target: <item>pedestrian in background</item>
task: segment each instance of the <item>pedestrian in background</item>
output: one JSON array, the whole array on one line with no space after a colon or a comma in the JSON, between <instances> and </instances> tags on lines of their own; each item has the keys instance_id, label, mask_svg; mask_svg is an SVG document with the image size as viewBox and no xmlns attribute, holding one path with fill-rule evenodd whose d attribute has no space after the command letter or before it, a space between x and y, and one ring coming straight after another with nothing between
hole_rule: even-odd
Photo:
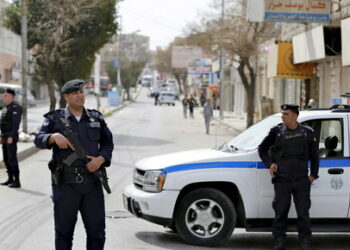
<instances>
[{"instance_id":1,"label":"pedestrian in background","mask_svg":"<svg viewBox=\"0 0 350 250\"><path fill-rule=\"evenodd\" d=\"M14 102L15 92L13 89L9 88L5 90L5 91L2 97L5 105L2 110L1 117L0 128L1 126L1 137L0 142L2 143L3 159L7 170L8 178L5 182L1 183L1 185L5 185L11 188L21 188L20 179L20 173L18 164L17 153L18 132L21 121L22 113L22 107L18 104Z\"/></svg>"},{"instance_id":2,"label":"pedestrian in background","mask_svg":"<svg viewBox=\"0 0 350 250\"><path fill-rule=\"evenodd\" d=\"M308 103L305 108L307 109L316 108L317 106L315 100L311 98L312 99L309 99Z\"/></svg>"},{"instance_id":3,"label":"pedestrian in background","mask_svg":"<svg viewBox=\"0 0 350 250\"><path fill-rule=\"evenodd\" d=\"M155 101L154 105L158 105L159 103L159 97L160 93L158 91L154 93L154 97Z\"/></svg>"},{"instance_id":4,"label":"pedestrian in background","mask_svg":"<svg viewBox=\"0 0 350 250\"><path fill-rule=\"evenodd\" d=\"M182 101L183 109L183 115L186 120L187 118L187 108L188 106L187 95L185 95Z\"/></svg>"},{"instance_id":5,"label":"pedestrian in background","mask_svg":"<svg viewBox=\"0 0 350 250\"><path fill-rule=\"evenodd\" d=\"M275 244L273 250L280 250L284 249L284 240L286 235L287 227L288 213L290 209L292 195L297 214L297 222L300 246L302 250L309 250L311 246L311 226L309 214L309 210L311 206L310 193L311 183L318 178L319 160L316 143L316 139L312 128L299 124L297 120L299 113L299 106L284 104L281 109L283 124L274 126L259 146L258 150L261 158L264 163L269 169L274 187L275 194L272 206L275 212L273 236L275 237ZM308 175L308 163L310 159L310 172Z\"/></svg>"},{"instance_id":6,"label":"pedestrian in background","mask_svg":"<svg viewBox=\"0 0 350 250\"><path fill-rule=\"evenodd\" d=\"M204 103L203 112L205 122L206 130L206 134L209 134L210 124L211 120L213 117L213 108L210 102L210 99L207 99L205 105Z\"/></svg>"},{"instance_id":7,"label":"pedestrian in background","mask_svg":"<svg viewBox=\"0 0 350 250\"><path fill-rule=\"evenodd\" d=\"M86 246L88 250L103 250L105 241L105 209L104 196L101 184L93 173L101 167L108 167L111 163L112 152L114 147L112 135L106 124L102 114L95 110L86 109L84 106L85 99L83 87L85 83L83 80L76 79L68 82L62 87L61 92L68 104L67 108L54 110L44 115L45 119L43 124L34 142L37 147L43 149L53 149L52 159L49 164L49 167L52 172L52 187L53 193L52 198L54 205L55 237L55 242L56 250L71 250L75 225L77 220L78 211L80 212L87 236L87 241ZM68 129L75 134L87 153L87 159L77 159L68 167L63 161L70 157L77 150L72 144L64 135Z\"/></svg>"},{"instance_id":8,"label":"pedestrian in background","mask_svg":"<svg viewBox=\"0 0 350 250\"><path fill-rule=\"evenodd\" d=\"M192 95L191 94L187 101L188 103L189 108L190 118L194 119L194 108L196 105L196 101Z\"/></svg>"}]
</instances>

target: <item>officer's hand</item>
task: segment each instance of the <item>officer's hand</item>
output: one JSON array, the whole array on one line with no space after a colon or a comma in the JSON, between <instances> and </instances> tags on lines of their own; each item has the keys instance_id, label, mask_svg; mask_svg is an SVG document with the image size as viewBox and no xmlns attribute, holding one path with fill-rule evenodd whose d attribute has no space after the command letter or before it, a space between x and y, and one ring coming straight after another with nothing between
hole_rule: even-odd
<instances>
[{"instance_id":1,"label":"officer's hand","mask_svg":"<svg viewBox=\"0 0 350 250\"><path fill-rule=\"evenodd\" d=\"M59 133L54 133L54 134L50 136L49 140L49 144L55 143L60 149L66 149L70 148L74 151L75 150L73 146L66 137Z\"/></svg>"},{"instance_id":2,"label":"officer's hand","mask_svg":"<svg viewBox=\"0 0 350 250\"><path fill-rule=\"evenodd\" d=\"M86 164L86 168L87 168L89 172L94 172L100 168L101 166L105 161L105 159L101 156L95 157L91 156L87 156L88 160L89 158L90 160L91 161Z\"/></svg>"},{"instance_id":3,"label":"officer's hand","mask_svg":"<svg viewBox=\"0 0 350 250\"><path fill-rule=\"evenodd\" d=\"M8 137L7 142L7 144L12 144L13 142L13 138L12 137Z\"/></svg>"},{"instance_id":4,"label":"officer's hand","mask_svg":"<svg viewBox=\"0 0 350 250\"><path fill-rule=\"evenodd\" d=\"M308 176L309 181L312 183L315 179L316 178L312 176Z\"/></svg>"},{"instance_id":5,"label":"officer's hand","mask_svg":"<svg viewBox=\"0 0 350 250\"><path fill-rule=\"evenodd\" d=\"M277 171L278 167L277 164L274 163L270 165L269 171L271 176L274 176Z\"/></svg>"}]
</instances>

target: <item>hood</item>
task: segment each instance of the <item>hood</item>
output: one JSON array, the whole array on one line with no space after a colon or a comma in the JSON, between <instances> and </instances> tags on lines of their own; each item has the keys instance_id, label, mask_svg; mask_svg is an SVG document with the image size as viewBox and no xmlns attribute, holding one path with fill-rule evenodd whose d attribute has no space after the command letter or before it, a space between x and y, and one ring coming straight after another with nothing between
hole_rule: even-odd
<instances>
[{"instance_id":1,"label":"hood","mask_svg":"<svg viewBox=\"0 0 350 250\"><path fill-rule=\"evenodd\" d=\"M211 149L200 149L198 150L193 150L174 153L167 154L146 158L141 160L136 163L136 167L142 170L151 170L162 169L166 167L182 164L188 163L203 162L209 162L217 160L224 160L228 158L232 158L233 154L231 153L222 152L217 150Z\"/></svg>"}]
</instances>

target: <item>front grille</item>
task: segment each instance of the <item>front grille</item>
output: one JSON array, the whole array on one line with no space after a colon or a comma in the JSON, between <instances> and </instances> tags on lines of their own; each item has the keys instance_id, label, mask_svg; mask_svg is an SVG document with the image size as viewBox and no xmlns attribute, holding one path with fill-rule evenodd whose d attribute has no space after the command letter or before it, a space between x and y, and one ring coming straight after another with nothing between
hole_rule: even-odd
<instances>
[{"instance_id":1,"label":"front grille","mask_svg":"<svg viewBox=\"0 0 350 250\"><path fill-rule=\"evenodd\" d=\"M139 169L135 169L133 176L133 182L135 187L139 189L143 189L144 179L145 171Z\"/></svg>"}]
</instances>

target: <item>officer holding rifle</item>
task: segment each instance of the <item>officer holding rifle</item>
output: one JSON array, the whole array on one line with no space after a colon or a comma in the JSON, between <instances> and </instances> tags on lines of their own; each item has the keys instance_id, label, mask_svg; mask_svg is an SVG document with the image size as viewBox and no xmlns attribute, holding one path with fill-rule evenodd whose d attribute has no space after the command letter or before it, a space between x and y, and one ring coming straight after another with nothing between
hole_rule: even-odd
<instances>
[{"instance_id":1,"label":"officer holding rifle","mask_svg":"<svg viewBox=\"0 0 350 250\"><path fill-rule=\"evenodd\" d=\"M102 114L95 110L85 109L84 104L85 98L83 89L84 81L78 79L67 82L60 91L68 104L67 108L54 110L44 115L45 119L40 131L35 139L35 145L42 149L53 149L52 160L48 163L52 174L52 181L55 227L55 242L56 250L67 249L72 249L73 234L79 210L87 235L87 249L99 250L104 248L105 238L105 212L104 197L102 186L109 192L105 167L110 166L112 153L114 147L112 135L106 124Z\"/></svg>"}]
</instances>

